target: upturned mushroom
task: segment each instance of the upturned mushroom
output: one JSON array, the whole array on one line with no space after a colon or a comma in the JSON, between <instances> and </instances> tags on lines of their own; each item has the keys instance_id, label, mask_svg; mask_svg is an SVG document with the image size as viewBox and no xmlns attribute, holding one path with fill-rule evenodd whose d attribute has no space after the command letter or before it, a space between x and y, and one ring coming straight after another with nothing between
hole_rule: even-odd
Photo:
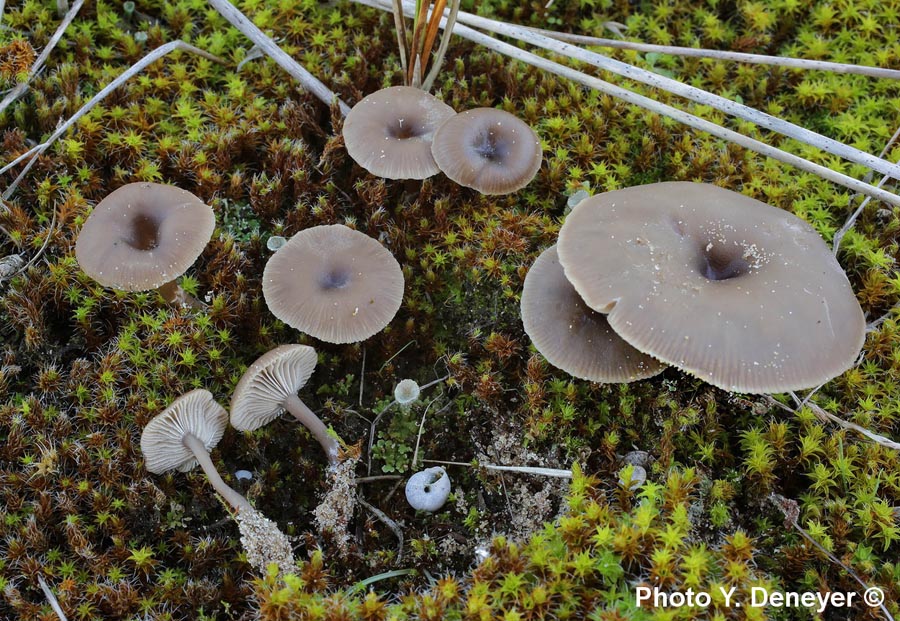
<instances>
[{"instance_id":1,"label":"upturned mushroom","mask_svg":"<svg viewBox=\"0 0 900 621\"><path fill-rule=\"evenodd\" d=\"M215 227L215 219L212 209L190 192L169 185L142 182L125 185L112 192L98 204L85 222L76 242L76 258L83 271L102 285L126 291L144 291L157 289L168 303L200 305L197 301L185 293L176 281L195 261L208 243Z\"/></svg>"},{"instance_id":2,"label":"upturned mushroom","mask_svg":"<svg viewBox=\"0 0 900 621\"><path fill-rule=\"evenodd\" d=\"M228 420L228 415L207 390L198 389L181 396L148 423L142 434L140 444L147 470L155 474L162 474L173 469L186 472L199 464L213 487L235 511L234 517L241 533L241 542L247 552L248 561L260 571L265 571L269 564L274 563L284 572L294 571L294 559L290 542L274 523L252 507L246 498L225 483L211 460L209 452L222 439Z\"/></svg>"},{"instance_id":3,"label":"upturned mushroom","mask_svg":"<svg viewBox=\"0 0 900 621\"><path fill-rule=\"evenodd\" d=\"M865 320L847 277L820 236L809 225L792 214L740 194L708 184L671 182L629 188L594 196L575 207L561 229L557 251L566 276L589 307L607 315L610 326L633 347L727 390L752 393L780 392L816 386L846 371L855 362L865 339Z\"/></svg>"},{"instance_id":4,"label":"upturned mushroom","mask_svg":"<svg viewBox=\"0 0 900 621\"><path fill-rule=\"evenodd\" d=\"M443 123L435 134L431 147L434 160L447 177L459 184L477 190L483 194L497 195L512 193L526 186L538 172L542 161L542 149L538 136L524 121L506 111L490 108L479 108L459 113Z\"/></svg>"},{"instance_id":5,"label":"upturned mushroom","mask_svg":"<svg viewBox=\"0 0 900 621\"><path fill-rule=\"evenodd\" d=\"M525 331L541 354L553 365L575 377L596 382L629 382L654 376L664 369L665 365L632 347L613 331L604 315L589 308L566 278L554 245L545 250L534 263L526 277L521 299L521 315Z\"/></svg>"},{"instance_id":6,"label":"upturned mushroom","mask_svg":"<svg viewBox=\"0 0 900 621\"><path fill-rule=\"evenodd\" d=\"M167 408L151 420L143 431L141 438L141 448L147 470L155 474L162 474L173 469L187 473L199 463L213 488L237 511L250 508L249 502L239 493L225 483L211 460L209 452L221 439L228 424L228 415L224 408L216 402L207 390L198 389L187 393L177 399Z\"/></svg>"},{"instance_id":7,"label":"upturned mushroom","mask_svg":"<svg viewBox=\"0 0 900 621\"><path fill-rule=\"evenodd\" d=\"M252 431L267 424L286 411L306 427L322 447L332 468L339 464L339 444L319 417L302 402L297 393L308 381L316 365L317 357L315 350L310 346L290 344L280 346L263 355L250 365L235 389L231 401L231 425L241 431Z\"/></svg>"},{"instance_id":8,"label":"upturned mushroom","mask_svg":"<svg viewBox=\"0 0 900 621\"><path fill-rule=\"evenodd\" d=\"M354 106L345 119L342 132L348 153L355 162L376 176L391 179L424 179L440 172L431 152L431 142L435 132L440 125L456 113L453 109L432 95L420 89L406 86L395 86L377 91L365 97Z\"/></svg>"},{"instance_id":9,"label":"upturned mushroom","mask_svg":"<svg viewBox=\"0 0 900 621\"><path fill-rule=\"evenodd\" d=\"M387 326L401 305L404 288L403 273L396 259L382 244L369 236L342 225L324 225L306 229L296 234L268 260L263 275L263 293L269 309L277 317L289 325L321 340L332 343L351 343L367 339Z\"/></svg>"}]
</instances>

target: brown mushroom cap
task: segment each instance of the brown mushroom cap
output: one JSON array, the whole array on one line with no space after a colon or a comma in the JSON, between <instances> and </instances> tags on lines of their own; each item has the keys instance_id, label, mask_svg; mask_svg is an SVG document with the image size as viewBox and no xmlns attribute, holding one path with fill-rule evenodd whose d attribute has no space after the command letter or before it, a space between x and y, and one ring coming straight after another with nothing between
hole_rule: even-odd
<instances>
[{"instance_id":1,"label":"brown mushroom cap","mask_svg":"<svg viewBox=\"0 0 900 621\"><path fill-rule=\"evenodd\" d=\"M525 330L538 350L550 363L575 377L597 382L629 382L654 376L666 367L653 358L634 349L611 329L605 316L589 308L566 278L557 256L556 246L551 246L540 255L527 274L521 299L521 315Z\"/></svg>"},{"instance_id":2,"label":"brown mushroom cap","mask_svg":"<svg viewBox=\"0 0 900 621\"><path fill-rule=\"evenodd\" d=\"M431 142L437 128L456 113L452 108L421 89L404 86L396 86L377 91L365 97L352 108L345 120L342 133L348 153L358 164L376 176L392 179L423 179L435 175L440 171L431 154Z\"/></svg>"},{"instance_id":3,"label":"brown mushroom cap","mask_svg":"<svg viewBox=\"0 0 900 621\"><path fill-rule=\"evenodd\" d=\"M484 194L498 195L511 193L525 187L533 178L539 169L542 161L542 149L538 136L524 121L506 111L490 108L478 108L460 113L445 122L436 132L431 148L435 160L442 171L452 180L461 185L475 189Z\"/></svg>"},{"instance_id":4,"label":"brown mushroom cap","mask_svg":"<svg viewBox=\"0 0 900 621\"><path fill-rule=\"evenodd\" d=\"M314 369L317 361L317 354L311 346L290 344L280 346L270 351L259 358L248 368L236 387L231 402L231 425L240 431L252 431L267 424L279 416L284 410L284 403L287 396L295 395L306 384Z\"/></svg>"},{"instance_id":5,"label":"brown mushroom cap","mask_svg":"<svg viewBox=\"0 0 900 621\"><path fill-rule=\"evenodd\" d=\"M404 286L402 270L393 255L375 239L342 225L322 225L303 230L293 237L269 259L263 274L263 292L268 307L275 316L295 328L329 343L349 343L365 340L384 328L395 315L402 301Z\"/></svg>"},{"instance_id":6,"label":"brown mushroom cap","mask_svg":"<svg viewBox=\"0 0 900 621\"><path fill-rule=\"evenodd\" d=\"M197 389L185 394L177 399L166 409L151 420L144 429L141 438L141 447L147 470L156 474L161 474L173 468L185 473L198 465L195 456L183 441L185 434L192 434L202 442L209 452L222 438L228 422L228 415L224 408L216 402L209 390Z\"/></svg>"},{"instance_id":7,"label":"brown mushroom cap","mask_svg":"<svg viewBox=\"0 0 900 621\"><path fill-rule=\"evenodd\" d=\"M112 192L98 204L85 222L76 242L76 258L83 271L102 285L128 291L143 291L157 288L176 279L192 265L208 243L215 226L215 218L212 209L190 192L168 185L141 182L128 184Z\"/></svg>"},{"instance_id":8,"label":"brown mushroom cap","mask_svg":"<svg viewBox=\"0 0 900 621\"><path fill-rule=\"evenodd\" d=\"M570 213L559 235L558 252L567 277L590 308L607 313L610 326L634 347L726 390L754 393L771 393L816 386L846 371L854 362L863 344L865 328L864 316L843 271L820 236L808 224L789 213L743 195L706 184L669 181L610 192L583 201Z\"/></svg>"}]
</instances>

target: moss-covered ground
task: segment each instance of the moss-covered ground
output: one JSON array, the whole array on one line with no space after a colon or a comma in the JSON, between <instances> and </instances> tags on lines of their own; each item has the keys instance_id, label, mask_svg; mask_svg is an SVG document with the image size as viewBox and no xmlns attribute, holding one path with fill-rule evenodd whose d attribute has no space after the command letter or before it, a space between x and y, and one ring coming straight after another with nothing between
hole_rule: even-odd
<instances>
[{"instance_id":1,"label":"moss-covered ground","mask_svg":"<svg viewBox=\"0 0 900 621\"><path fill-rule=\"evenodd\" d=\"M728 394L672 369L653 379L628 385L599 385L571 379L532 350L518 317L518 301L527 267L556 237L570 195L585 187L593 193L661 180L700 180L734 189L798 214L829 240L862 198L837 186L455 39L435 92L452 107L499 106L531 122L544 143L545 161L536 179L518 194L489 199L438 176L422 183L385 182L360 170L342 148L340 115L307 95L202 0L87 2L25 95L0 115L3 163L41 141L94 94L153 47L179 38L226 60L224 66L182 51L154 64L107 98L39 159L0 214L0 256L40 257L24 272L0 284L0 619L57 619L38 584L39 575L50 585L69 619L384 619L884 618L866 607L824 612L728 607L718 597L709 608L635 609L636 585L718 592L718 587L862 591L853 577L787 523L774 495L798 502L797 524L866 583L884 588L892 615L900 613L900 463L897 452L819 419L809 406L790 413L761 397ZM228 479L296 541L297 577L258 576L245 561L235 525L200 473L151 476L143 467L138 438L148 420L187 389L206 387L225 405L245 366L273 346L291 341L315 345L321 360L303 397L346 442L366 448L370 424L403 377L425 383L450 374L409 411L390 410L379 423L371 456L365 452L357 475L408 475L421 426L418 459L577 468L571 487L544 478L450 466L455 492L444 512L423 516L406 507L396 478L361 482L360 495L399 525L405 542L371 512L359 506L350 529L355 540L346 555L313 527L311 512L325 490L324 457L312 439L288 419L251 434L229 431L212 456ZM643 2L558 0L552 3L479 1L476 11L525 24L602 35L605 21L626 23L628 36L642 41L900 67L900 4L893 0ZM405 302L388 329L358 346L317 343L274 319L263 303L260 280L270 237L339 221L381 239L404 266ZM106 290L78 270L73 243L92 206L115 187L138 180L166 182L191 190L215 208L218 232L182 284L209 305L206 311L174 310L156 294ZM900 88L896 81L618 51L615 56L744 102L877 155L900 124ZM900 298L896 211L873 200L842 244L841 261L870 320L888 315L869 335L860 365L823 387L811 400L820 407L882 435L900 438L900 341L894 308ZM401 79L391 16L353 5L305 0L246 0L238 6L348 103ZM8 89L21 80L60 22L51 0L7 1L0 31L0 78ZM697 105L686 108L861 179L868 171ZM618 482L623 454L636 449L649 452L648 481L635 492ZM250 485L234 480L239 468L254 474ZM665 94L635 87L664 101L684 105ZM18 171L0 177L4 189Z\"/></svg>"}]
</instances>

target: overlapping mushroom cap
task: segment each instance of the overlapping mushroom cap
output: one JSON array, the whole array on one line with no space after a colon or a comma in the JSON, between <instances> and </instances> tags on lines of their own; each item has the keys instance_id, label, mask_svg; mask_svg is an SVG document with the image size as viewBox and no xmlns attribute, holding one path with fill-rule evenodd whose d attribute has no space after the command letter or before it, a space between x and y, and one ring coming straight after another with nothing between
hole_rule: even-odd
<instances>
[{"instance_id":1,"label":"overlapping mushroom cap","mask_svg":"<svg viewBox=\"0 0 900 621\"><path fill-rule=\"evenodd\" d=\"M346 117L342 131L346 148L350 156L359 164L374 175L390 179L424 179L440 172L431 152L431 143L435 132L442 123L456 113L452 108L421 89L404 86L396 86L377 91L360 100Z\"/></svg>"},{"instance_id":2,"label":"overlapping mushroom cap","mask_svg":"<svg viewBox=\"0 0 900 621\"><path fill-rule=\"evenodd\" d=\"M375 239L342 225L324 225L303 230L294 236L269 259L263 274L263 292L267 305L274 315L286 323L323 341L334 343L348 343L362 341L383 329L395 315L402 301L404 280L401 268L391 253Z\"/></svg>"},{"instance_id":3,"label":"overlapping mushroom cap","mask_svg":"<svg viewBox=\"0 0 900 621\"><path fill-rule=\"evenodd\" d=\"M525 330L538 350L550 363L575 377L597 382L629 382L654 376L664 369L665 365L629 345L611 329L605 316L589 308L566 278L557 256L556 246L551 246L540 255L527 274L521 299L521 315Z\"/></svg>"},{"instance_id":4,"label":"overlapping mushroom cap","mask_svg":"<svg viewBox=\"0 0 900 621\"><path fill-rule=\"evenodd\" d=\"M807 224L791 214L745 196L707 184L668 182L624 189L595 196L577 205L561 229L557 251L566 276L589 307L608 314L609 325L634 347L726 390L755 393L779 392L815 386L844 372L853 364L863 344L865 328L864 316L844 273L821 237Z\"/></svg>"},{"instance_id":5,"label":"overlapping mushroom cap","mask_svg":"<svg viewBox=\"0 0 900 621\"><path fill-rule=\"evenodd\" d=\"M506 111L490 108L478 108L460 113L443 123L435 134L431 148L435 161L447 177L461 185L475 189L484 194L498 195L511 193L527 185L539 170L542 160L542 150L538 136L524 121Z\"/></svg>"},{"instance_id":6,"label":"overlapping mushroom cap","mask_svg":"<svg viewBox=\"0 0 900 621\"><path fill-rule=\"evenodd\" d=\"M306 384L314 369L317 361L317 355L313 347L302 345L291 344L280 346L266 353L251 364L236 387L231 402L231 425L242 431L252 431L269 423L283 412L286 396L295 395Z\"/></svg>"},{"instance_id":7,"label":"overlapping mushroom cap","mask_svg":"<svg viewBox=\"0 0 900 621\"><path fill-rule=\"evenodd\" d=\"M188 269L202 252L212 235L215 225L213 210L190 192L168 185L140 182L125 185L111 193L98 204L85 222L76 242L76 258L83 271L103 285L128 291L143 291L157 288L174 280Z\"/></svg>"},{"instance_id":8,"label":"overlapping mushroom cap","mask_svg":"<svg viewBox=\"0 0 900 621\"><path fill-rule=\"evenodd\" d=\"M224 408L216 402L209 390L197 389L183 395L177 399L167 408L148 423L141 435L141 448L147 470L156 474L161 474L173 468L185 473L198 465L195 456L183 441L185 434L192 434L202 442L208 451L215 447L222 438L228 422L228 415Z\"/></svg>"}]
</instances>

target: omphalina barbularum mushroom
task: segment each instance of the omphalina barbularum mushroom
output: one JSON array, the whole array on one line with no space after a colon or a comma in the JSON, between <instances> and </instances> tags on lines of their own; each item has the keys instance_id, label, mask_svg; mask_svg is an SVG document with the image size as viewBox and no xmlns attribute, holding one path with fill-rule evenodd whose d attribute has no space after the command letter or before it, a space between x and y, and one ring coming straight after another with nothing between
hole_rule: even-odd
<instances>
[{"instance_id":1,"label":"omphalina barbularum mushroom","mask_svg":"<svg viewBox=\"0 0 900 621\"><path fill-rule=\"evenodd\" d=\"M296 234L269 259L263 273L263 293L270 312L287 324L320 340L332 343L351 343L367 339L387 326L399 308L403 298L404 282L402 270L393 255L376 239L342 225L324 225L306 229Z\"/></svg>"},{"instance_id":2,"label":"omphalina barbularum mushroom","mask_svg":"<svg viewBox=\"0 0 900 621\"><path fill-rule=\"evenodd\" d=\"M84 224L76 243L76 258L83 271L102 285L126 291L142 291L158 289L167 302L199 304L184 292L175 280L192 265L208 243L215 227L215 219L212 209L191 193L173 186L154 183L138 182L120 187L98 203Z\"/></svg>"},{"instance_id":3,"label":"omphalina barbularum mushroom","mask_svg":"<svg viewBox=\"0 0 900 621\"><path fill-rule=\"evenodd\" d=\"M290 344L280 346L268 352L252 363L237 385L231 401L231 423L238 430L251 431L267 424L286 410L309 430L323 448L329 463L328 473L329 488L322 501L314 511L318 528L322 532L329 532L341 549L346 551L350 538L347 528L355 506L355 466L360 456L352 451L341 453L339 442L330 433L322 421L300 400L297 393L307 382L315 367L317 356L314 348L304 345Z\"/></svg>"},{"instance_id":4,"label":"omphalina barbularum mushroom","mask_svg":"<svg viewBox=\"0 0 900 621\"><path fill-rule=\"evenodd\" d=\"M864 316L845 274L818 233L795 215L740 194L704 183L667 182L618 190L588 198L573 209L559 233L558 254L566 276L590 308L607 314L610 326L634 348L689 372L720 388L736 392L773 393L816 386L850 369L862 348L865 331Z\"/></svg>"},{"instance_id":5,"label":"omphalina barbularum mushroom","mask_svg":"<svg viewBox=\"0 0 900 621\"><path fill-rule=\"evenodd\" d=\"M537 349L551 364L575 377L597 382L629 382L654 376L664 369L665 365L629 345L609 327L606 316L589 308L566 278L558 259L556 246L551 246L540 255L527 274L521 298L521 315L525 331Z\"/></svg>"},{"instance_id":6,"label":"omphalina barbularum mushroom","mask_svg":"<svg viewBox=\"0 0 900 621\"><path fill-rule=\"evenodd\" d=\"M251 364L235 388L231 402L231 425L241 431L252 431L267 424L286 411L306 427L322 447L331 466L336 466L339 460L339 442L330 435L326 426L300 399L296 393L306 384L316 365L317 355L313 348L305 345L290 344L280 346L268 352Z\"/></svg>"},{"instance_id":7,"label":"omphalina barbularum mushroom","mask_svg":"<svg viewBox=\"0 0 900 621\"><path fill-rule=\"evenodd\" d=\"M273 522L262 515L239 493L224 482L210 457L209 452L223 436L228 420L228 414L207 390L198 389L181 396L148 423L141 436L141 448L147 470L155 474L162 474L174 468L184 473L199 464L213 487L232 508L242 536L241 541L247 553L248 561L263 573L269 564L274 563L284 572L295 571L293 552L289 541Z\"/></svg>"},{"instance_id":8,"label":"omphalina barbularum mushroom","mask_svg":"<svg viewBox=\"0 0 900 621\"><path fill-rule=\"evenodd\" d=\"M440 172L431 152L431 143L435 132L440 125L456 113L453 109L432 95L420 89L406 86L396 86L377 91L365 97L354 106L345 119L342 132L348 153L354 161L374 175L390 179L424 179Z\"/></svg>"},{"instance_id":9,"label":"omphalina barbularum mushroom","mask_svg":"<svg viewBox=\"0 0 900 621\"><path fill-rule=\"evenodd\" d=\"M542 161L542 149L538 136L524 121L506 111L490 108L478 108L459 113L442 124L434 136L431 147L434 160L447 177L459 184L477 190L483 194L498 195L512 193L526 186L538 172Z\"/></svg>"}]
</instances>

